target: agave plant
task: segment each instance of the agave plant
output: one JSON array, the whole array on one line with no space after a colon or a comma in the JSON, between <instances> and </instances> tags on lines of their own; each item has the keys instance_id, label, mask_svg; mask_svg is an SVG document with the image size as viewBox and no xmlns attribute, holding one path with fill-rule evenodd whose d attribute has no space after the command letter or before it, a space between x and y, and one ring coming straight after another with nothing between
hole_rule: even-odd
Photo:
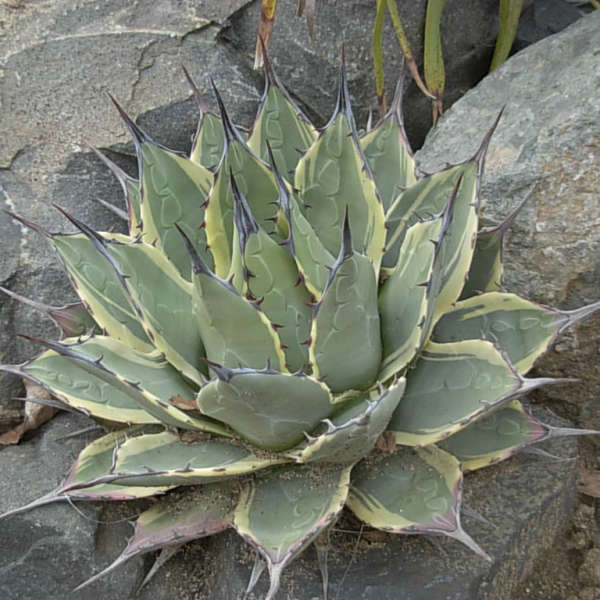
<instances>
[{"instance_id":1,"label":"agave plant","mask_svg":"<svg viewBox=\"0 0 600 600\"><path fill-rule=\"evenodd\" d=\"M160 495L155 504L138 518L133 537L109 571L133 556L162 548L164 559L184 542L232 528L258 552L250 589L266 564L271 579L267 599L275 598L282 570L313 541L322 541L345 506L368 525L391 533L447 535L486 555L460 526L462 474L506 458L525 446L564 432L538 422L517 399L532 388L558 380L524 378L526 373L562 330L600 307L599 303L570 312L546 308L502 290L502 239L513 214L502 224L479 229L482 206L478 191L492 127L471 160L418 178L403 128L400 85L388 114L374 128L360 137L351 111L345 71L341 69L337 104L328 125L318 131L286 92L267 60L265 64L266 89L249 136L233 124L216 89L219 117L204 108L190 157L167 149L146 135L114 101L135 141L140 179L131 178L103 157L124 187L129 233L97 232L59 208L78 233L51 233L17 215L13 216L47 237L56 250L82 303L48 310L65 332L61 341L37 340L45 351L25 364L1 367L45 387L60 406L97 419L111 431L85 447L56 491L4 516L59 500L125 500Z\"/></svg>"}]
</instances>

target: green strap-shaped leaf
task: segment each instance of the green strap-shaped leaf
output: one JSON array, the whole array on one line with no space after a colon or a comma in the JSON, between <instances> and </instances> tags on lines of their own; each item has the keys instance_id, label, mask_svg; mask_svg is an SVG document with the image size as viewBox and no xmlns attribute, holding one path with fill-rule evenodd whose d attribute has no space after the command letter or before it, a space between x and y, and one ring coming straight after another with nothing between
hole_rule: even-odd
<instances>
[{"instance_id":1,"label":"green strap-shaped leaf","mask_svg":"<svg viewBox=\"0 0 600 600\"><path fill-rule=\"evenodd\" d=\"M212 171L217 167L223 155L225 144L225 138L222 124L219 117L209 112L205 112L202 116L193 144L190 160Z\"/></svg>"},{"instance_id":2,"label":"green strap-shaped leaf","mask_svg":"<svg viewBox=\"0 0 600 600\"><path fill-rule=\"evenodd\" d=\"M295 175L295 187L299 190L300 208L327 250L335 257L339 252L345 215L348 211L354 238L354 249L370 258L377 274L381 262L385 239L384 211L359 143L350 106L345 71L342 67L337 106L332 119L298 164Z\"/></svg>"},{"instance_id":3,"label":"green strap-shaped leaf","mask_svg":"<svg viewBox=\"0 0 600 600\"><path fill-rule=\"evenodd\" d=\"M130 299L123 289L117 274L111 265L97 250L94 245L85 235L54 235L52 240L65 266L75 289L98 325L112 337L123 341L134 348L143 352L150 352L153 348L138 319ZM111 239L130 240L124 236L112 235Z\"/></svg>"},{"instance_id":4,"label":"green strap-shaped leaf","mask_svg":"<svg viewBox=\"0 0 600 600\"><path fill-rule=\"evenodd\" d=\"M309 353L315 377L322 378L333 392L340 392L350 389L365 389L371 386L377 375L381 361L381 351L380 322L377 304L377 281L370 259L352 250L349 224L346 216L343 231L343 243L337 260L331 272L330 278L322 297L315 306L311 331Z\"/></svg>"},{"instance_id":5,"label":"green strap-shaped leaf","mask_svg":"<svg viewBox=\"0 0 600 600\"><path fill-rule=\"evenodd\" d=\"M386 241L386 250L382 265L390 270L397 265L399 252L406 233L411 226L420 220L427 219L442 212L452 194L454 188L461 177L468 174L473 175L474 164L466 163L427 176L420 180L398 196L386 213L385 219L388 230Z\"/></svg>"},{"instance_id":6,"label":"green strap-shaped leaf","mask_svg":"<svg viewBox=\"0 0 600 600\"><path fill-rule=\"evenodd\" d=\"M229 441L223 438L211 439L188 440L170 432L143 435L126 441L116 449L116 459L109 470L92 482L95 485L102 483L111 483L128 486L170 486L187 485L213 482L218 479L236 477L285 462L282 458L260 458L241 445ZM72 490L87 486L75 484Z\"/></svg>"},{"instance_id":7,"label":"green strap-shaped leaf","mask_svg":"<svg viewBox=\"0 0 600 600\"><path fill-rule=\"evenodd\" d=\"M300 450L289 454L298 463L340 463L344 464L353 463L368 455L386 428L393 413L403 395L406 383L405 379L400 379L388 388L378 393L372 394L371 398L366 398L351 402L325 422L326 430L321 434L318 430Z\"/></svg>"},{"instance_id":8,"label":"green strap-shaped leaf","mask_svg":"<svg viewBox=\"0 0 600 600\"><path fill-rule=\"evenodd\" d=\"M401 248L397 267L389 275L379 292L379 306L383 352L380 379L384 381L403 370L415 356L425 341L428 310L433 301L428 284L432 277L436 247L438 243L442 226L442 218L415 224L409 228Z\"/></svg>"},{"instance_id":9,"label":"green strap-shaped leaf","mask_svg":"<svg viewBox=\"0 0 600 600\"><path fill-rule=\"evenodd\" d=\"M526 411L518 400L514 400L507 405L476 421L460 431L440 442L439 446L456 457L461 463L463 471L472 471L492 464L508 458L524 447L546 438L548 433L546 428Z\"/></svg>"},{"instance_id":10,"label":"green strap-shaped leaf","mask_svg":"<svg viewBox=\"0 0 600 600\"><path fill-rule=\"evenodd\" d=\"M241 366L258 369L269 363L278 371L286 372L286 361L277 332L261 309L257 301L250 301L240 295L231 283L218 277L208 267L189 243L188 248L193 265L193 303L198 329L204 345L208 361L216 364L234 368Z\"/></svg>"},{"instance_id":11,"label":"green strap-shaped leaf","mask_svg":"<svg viewBox=\"0 0 600 600\"><path fill-rule=\"evenodd\" d=\"M240 536L257 549L267 562L271 584L265 600L273 600L278 589L282 570L324 529L334 521L343 508L348 494L350 467L331 467L311 465L279 469L245 483L237 509L234 514L234 526Z\"/></svg>"},{"instance_id":12,"label":"green strap-shaped leaf","mask_svg":"<svg viewBox=\"0 0 600 600\"><path fill-rule=\"evenodd\" d=\"M352 473L351 486L347 504L359 519L371 526L388 532L405 534L426 533L442 534L459 540L484 558L489 558L460 526L460 510L462 483L462 474L459 463L453 456L433 446L419 449L397 448L393 454L375 453L355 467Z\"/></svg>"},{"instance_id":13,"label":"green strap-shaped leaf","mask_svg":"<svg viewBox=\"0 0 600 600\"><path fill-rule=\"evenodd\" d=\"M155 347L162 351L171 364L197 384L201 383L201 372L206 370L203 363L204 351L202 340L197 330L189 324L194 322L192 305L193 285L180 276L178 272L159 249L138 241L130 244L124 244L116 242L100 245L99 249L105 254L119 274L119 280L130 297L139 319Z\"/></svg>"},{"instance_id":14,"label":"green strap-shaped leaf","mask_svg":"<svg viewBox=\"0 0 600 600\"><path fill-rule=\"evenodd\" d=\"M562 330L600 309L600 302L571 311L561 311L541 306L510 293L490 292L458 302L455 307L441 318L434 331L433 339L438 342L454 342L470 339L487 339L503 351L519 373L524 374L530 370L536 359L546 351Z\"/></svg>"},{"instance_id":15,"label":"green strap-shaped leaf","mask_svg":"<svg viewBox=\"0 0 600 600\"><path fill-rule=\"evenodd\" d=\"M415 367L407 373L407 387L403 398L391 419L388 429L395 433L397 443L412 446L424 446L438 441L461 429L484 412L517 394L525 391L526 385L503 356L490 342L479 340L470 340L449 344L429 343L423 350Z\"/></svg>"},{"instance_id":16,"label":"green strap-shaped leaf","mask_svg":"<svg viewBox=\"0 0 600 600\"><path fill-rule=\"evenodd\" d=\"M303 375L283 374L272 370L254 371L243 369L228 370L215 367L219 379L212 381L200 390L197 400L198 407L203 414L227 424L241 436L255 446L273 451L290 449L304 439L304 434L313 430L320 422L331 414L334 408L330 392L325 385L313 378Z\"/></svg>"},{"instance_id":17,"label":"green strap-shaped leaf","mask_svg":"<svg viewBox=\"0 0 600 600\"><path fill-rule=\"evenodd\" d=\"M290 97L276 75L268 58L264 52L265 89L254 125L247 143L250 149L264 160L268 160L269 154L267 147L267 140L273 153L276 167L288 182L293 183L293 175L302 152L311 146L317 135L316 131L308 119Z\"/></svg>"},{"instance_id":18,"label":"green strap-shaped leaf","mask_svg":"<svg viewBox=\"0 0 600 600\"><path fill-rule=\"evenodd\" d=\"M166 486L156 487L130 487L111 484L100 484L78 489L69 489L80 484L87 484L108 472L113 464L115 448L126 440L140 435L151 430L150 426L135 426L112 432L97 439L86 446L79 454L66 477L56 489L28 504L0 515L0 519L13 515L28 511L39 506L55 502L62 502L72 500L82 501L127 500L158 495L172 488Z\"/></svg>"},{"instance_id":19,"label":"green strap-shaped leaf","mask_svg":"<svg viewBox=\"0 0 600 600\"><path fill-rule=\"evenodd\" d=\"M312 310L309 305L312 297L302 283L298 269L290 251L271 238L255 220L245 199L234 182L233 186L235 202L235 241L233 251L232 272L234 286L245 293L247 298L260 301L260 308L276 328L284 348L287 370L296 371L305 368L308 362L308 348L306 342L310 332ZM239 263L241 269L233 267Z\"/></svg>"},{"instance_id":20,"label":"green strap-shaped leaf","mask_svg":"<svg viewBox=\"0 0 600 600\"><path fill-rule=\"evenodd\" d=\"M367 162L371 169L385 211L387 211L400 193L416 183L414 159L405 132L402 111L403 76L401 77L396 88L394 97L389 111L375 128L362 137L360 141Z\"/></svg>"},{"instance_id":21,"label":"green strap-shaped leaf","mask_svg":"<svg viewBox=\"0 0 600 600\"><path fill-rule=\"evenodd\" d=\"M77 591L92 583L120 566L130 559L149 552L171 547L178 547L187 542L219 533L229 526L231 513L234 507L236 492L235 488L227 482L184 488L173 491L139 516L136 522L134 534L121 554L113 563L77 587Z\"/></svg>"},{"instance_id":22,"label":"green strap-shaped leaf","mask_svg":"<svg viewBox=\"0 0 600 600\"><path fill-rule=\"evenodd\" d=\"M131 398L145 411L166 425L194 431L207 431L223 435L229 435L225 428L210 420L194 417L181 410L169 401L179 390L189 397L190 389L166 363L162 363L163 373L167 379L166 383L151 370L162 364L153 362L159 358L155 354L152 360L132 350L128 352L126 345L114 341L100 343L92 339L89 344L84 342L70 345L42 340L35 340L69 360L82 369L102 380ZM149 376L150 385L157 392L170 395L171 386L176 392L166 400L141 387L144 376ZM114 420L119 420L117 412ZM179 385L174 385L177 380Z\"/></svg>"}]
</instances>

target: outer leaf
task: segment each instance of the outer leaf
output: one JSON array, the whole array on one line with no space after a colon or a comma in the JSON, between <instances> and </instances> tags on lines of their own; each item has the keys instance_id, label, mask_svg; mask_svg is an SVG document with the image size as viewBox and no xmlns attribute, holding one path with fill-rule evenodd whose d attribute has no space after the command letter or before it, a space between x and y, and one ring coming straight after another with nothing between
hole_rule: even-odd
<instances>
[{"instance_id":1,"label":"outer leaf","mask_svg":"<svg viewBox=\"0 0 600 600\"><path fill-rule=\"evenodd\" d=\"M148 336L152 341L155 347L162 351L169 362L185 375L197 383L201 382L200 372L203 368L204 347L201 338L195 328L189 326L194 319L192 308L193 286L181 277L178 272L159 250L141 242L131 244L109 243L101 249L109 259L119 274L120 281L128 293Z\"/></svg>"},{"instance_id":2,"label":"outer leaf","mask_svg":"<svg viewBox=\"0 0 600 600\"><path fill-rule=\"evenodd\" d=\"M329 419L325 421L326 431L314 437L309 437L309 442L299 451L293 452L289 455L299 463L353 463L369 454L386 428L393 413L403 395L406 383L405 379L400 379L388 388L371 397L350 403Z\"/></svg>"},{"instance_id":3,"label":"outer leaf","mask_svg":"<svg viewBox=\"0 0 600 600\"><path fill-rule=\"evenodd\" d=\"M224 482L200 487L184 488L172 492L140 515L136 522L133 536L121 554L112 564L77 587L78 590L92 583L120 566L133 557L164 548L178 547L187 542L224 531L229 525L231 512L234 506L235 490L228 482Z\"/></svg>"},{"instance_id":4,"label":"outer leaf","mask_svg":"<svg viewBox=\"0 0 600 600\"><path fill-rule=\"evenodd\" d=\"M323 379L332 391L341 392L350 389L364 389L370 387L377 375L381 360L381 344L379 315L377 305L377 280L371 264L367 257L352 251L352 243L347 216L344 223L342 247L323 295L316 306L312 324L309 352L314 375Z\"/></svg>"},{"instance_id":5,"label":"outer leaf","mask_svg":"<svg viewBox=\"0 0 600 600\"><path fill-rule=\"evenodd\" d=\"M378 274L385 241L384 212L358 140L351 110L344 67L342 66L337 106L332 118L317 140L299 162L295 176L295 185L298 189L301 202L301 209L327 250L334 255L338 255L345 216L347 211L354 235L355 250L368 256Z\"/></svg>"},{"instance_id":6,"label":"outer leaf","mask_svg":"<svg viewBox=\"0 0 600 600\"><path fill-rule=\"evenodd\" d=\"M373 454L353 470L351 488L347 504L357 517L369 525L393 533L413 534L418 533L433 533L446 535L460 541L485 558L489 558L463 530L460 523L460 508L462 489L462 474L458 460L434 446L420 449L397 448L394 454Z\"/></svg>"},{"instance_id":7,"label":"outer leaf","mask_svg":"<svg viewBox=\"0 0 600 600\"><path fill-rule=\"evenodd\" d=\"M246 483L234 516L234 526L239 534L262 554L267 562L271 583L266 600L272 600L277 592L282 571L324 529L334 521L343 508L348 494L350 467L338 467L297 466L278 470Z\"/></svg>"},{"instance_id":8,"label":"outer leaf","mask_svg":"<svg viewBox=\"0 0 600 600\"><path fill-rule=\"evenodd\" d=\"M270 144L276 168L292 184L293 174L302 153L311 146L317 135L316 131L308 119L290 97L276 75L266 53L263 48L265 83L265 89L251 135L248 140L248 147L258 156L266 161L270 157L266 141Z\"/></svg>"},{"instance_id":9,"label":"outer leaf","mask_svg":"<svg viewBox=\"0 0 600 600\"><path fill-rule=\"evenodd\" d=\"M138 240L129 244L116 240L108 240L61 209L62 213L87 236L97 250L116 272L120 284L128 296L147 335L156 347L161 350L172 364L189 378L199 384L202 380L198 368L204 355L202 340L188 324L193 318L192 311L192 285L184 280L160 250Z\"/></svg>"},{"instance_id":10,"label":"outer leaf","mask_svg":"<svg viewBox=\"0 0 600 600\"><path fill-rule=\"evenodd\" d=\"M93 243L85 235L54 235L52 240L66 268L75 289L99 326L107 332L110 336L125 342L134 348L143 352L150 352L153 348L139 321L131 301L123 289L117 274L103 256L99 254ZM110 238L125 241L130 239L123 236L114 235Z\"/></svg>"},{"instance_id":11,"label":"outer leaf","mask_svg":"<svg viewBox=\"0 0 600 600\"><path fill-rule=\"evenodd\" d=\"M0 290L9 296L49 316L61 330L64 337L73 337L86 335L92 332L99 333L98 327L94 320L85 307L81 302L69 304L59 307L50 306L32 300L16 293L4 287L0 286Z\"/></svg>"},{"instance_id":12,"label":"outer leaf","mask_svg":"<svg viewBox=\"0 0 600 600\"><path fill-rule=\"evenodd\" d=\"M186 158L155 143L140 129L113 98L114 103L134 139L140 167L141 205L141 218L143 225L144 241L160 248L185 279L190 279L191 270L185 246L175 228L175 223L184 230L197 250L210 265L213 258L206 248L206 235L204 227L204 207L213 179L210 171Z\"/></svg>"},{"instance_id":13,"label":"outer leaf","mask_svg":"<svg viewBox=\"0 0 600 600\"><path fill-rule=\"evenodd\" d=\"M146 427L136 426L113 432L99 438L86 446L80 453L63 482L54 490L29 504L0 515L0 519L27 511L46 504L60 501L79 500L83 501L88 500L94 501L103 500L128 500L160 494L170 489L170 487L129 487L110 484L100 484L82 489L70 489L73 485L86 484L106 473L111 468L115 448L129 438L141 435L150 428Z\"/></svg>"},{"instance_id":14,"label":"outer leaf","mask_svg":"<svg viewBox=\"0 0 600 600\"><path fill-rule=\"evenodd\" d=\"M158 423L158 419L145 411L130 395L116 388L109 383L85 370L81 366L49 349L17 370L13 371L40 385L67 406L82 412L91 417L118 423Z\"/></svg>"},{"instance_id":15,"label":"outer leaf","mask_svg":"<svg viewBox=\"0 0 600 600\"><path fill-rule=\"evenodd\" d=\"M572 311L561 311L544 307L509 293L490 292L464 300L456 304L454 308L443 316L434 330L433 339L438 342L454 342L470 339L485 339L491 341L504 353L519 372L523 374L529 371L537 358L543 354L564 329L600 309L600 302Z\"/></svg>"},{"instance_id":16,"label":"outer leaf","mask_svg":"<svg viewBox=\"0 0 600 600\"><path fill-rule=\"evenodd\" d=\"M429 292L427 284L432 278L438 240L442 229L442 219L438 218L421 223L417 223L409 228L400 251L398 265L389 275L380 290L379 297L379 306L383 352L380 379L384 381L394 374L402 371L414 357L425 341L427 317L434 299Z\"/></svg>"},{"instance_id":17,"label":"outer leaf","mask_svg":"<svg viewBox=\"0 0 600 600\"><path fill-rule=\"evenodd\" d=\"M113 340L108 344L97 345L92 341L89 345L85 343L67 346L63 344L41 340L34 340L53 350L94 376L104 381L114 388L127 395L148 413L166 425L194 431L209 431L223 435L228 435L224 428L207 419L196 418L179 409L172 403L161 398L142 388L136 377L155 367L151 359L144 362L144 357L135 351L127 350L126 346L118 344ZM153 375L149 378L157 390L170 389L170 385L160 381L160 376ZM187 390L183 383L177 387L173 386L174 390ZM166 373L170 369L163 363ZM117 413L114 420L118 420ZM155 354L154 359L158 358Z\"/></svg>"},{"instance_id":18,"label":"outer leaf","mask_svg":"<svg viewBox=\"0 0 600 600\"><path fill-rule=\"evenodd\" d=\"M270 450L284 450L292 447L304 439L304 432L312 431L321 420L329 416L333 409L331 394L325 385L308 376L284 374L269 370L259 371L252 371L241 369L231 370L215 368L220 379L211 382L200 390L197 401L199 408L203 414L227 424L242 437L256 446Z\"/></svg>"},{"instance_id":19,"label":"outer leaf","mask_svg":"<svg viewBox=\"0 0 600 600\"><path fill-rule=\"evenodd\" d=\"M360 141L367 162L372 171L376 186L381 198L384 210L387 211L397 196L407 188L416 183L414 159L405 132L402 111L403 78L401 77L396 88L395 94L389 111L373 130L367 133ZM384 3L380 3L382 8L378 8L383 15Z\"/></svg>"},{"instance_id":20,"label":"outer leaf","mask_svg":"<svg viewBox=\"0 0 600 600\"><path fill-rule=\"evenodd\" d=\"M93 484L108 483L129 486L169 486L186 485L213 482L217 479L235 477L284 462L284 460L275 458L259 458L244 447L224 439L206 439L198 441L185 441L177 435L169 432L144 435L128 440L117 448L115 461L111 468L92 482ZM76 489L87 486L76 484L71 488Z\"/></svg>"},{"instance_id":21,"label":"outer leaf","mask_svg":"<svg viewBox=\"0 0 600 600\"><path fill-rule=\"evenodd\" d=\"M547 429L526 411L518 400L514 400L507 405L478 420L441 442L439 446L456 457L461 463L463 471L472 471L500 461L510 457L523 447L547 438Z\"/></svg>"},{"instance_id":22,"label":"outer leaf","mask_svg":"<svg viewBox=\"0 0 600 600\"><path fill-rule=\"evenodd\" d=\"M407 386L405 394L391 420L388 428L395 433L397 443L405 445L422 446L436 442L454 433L485 412L514 396L546 382L546 380L533 380L526 382L514 371L509 363L489 341L469 340L448 344L430 343L425 347L415 368L407 374Z\"/></svg>"}]
</instances>

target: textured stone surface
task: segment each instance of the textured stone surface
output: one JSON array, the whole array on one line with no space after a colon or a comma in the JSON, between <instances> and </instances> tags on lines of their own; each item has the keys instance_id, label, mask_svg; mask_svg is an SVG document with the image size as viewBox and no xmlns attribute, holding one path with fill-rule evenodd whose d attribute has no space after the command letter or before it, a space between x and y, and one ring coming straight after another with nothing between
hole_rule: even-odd
<instances>
[{"instance_id":1,"label":"textured stone surface","mask_svg":"<svg viewBox=\"0 0 600 600\"><path fill-rule=\"evenodd\" d=\"M600 132L600 69L600 12L596 11L567 29L520 52L457 102L428 137L417 158L422 169L429 171L441 167L446 160L454 162L467 158L475 151L485 130L489 127L502 107L506 107L489 149L482 189L486 215L499 221L532 189L533 193L512 227L505 254L506 287L541 303L568 309L592 302L600 298ZM555 347L536 366L543 375L578 377L582 383L538 392L538 396L567 405L568 414L582 425L598 429L600 425L600 372L597 365L600 348L600 316L596 316L562 335Z\"/></svg>"},{"instance_id":2,"label":"textured stone surface","mask_svg":"<svg viewBox=\"0 0 600 600\"><path fill-rule=\"evenodd\" d=\"M97 591L89 589L76 594L70 593L86 576L98 570L115 552L115 548L102 539L103 526L98 522L112 517L105 515L101 503L80 504L77 511L67 504L52 504L2 521L0 529L0 597L6 600L62 600L67 597L77 600L91 600L98 597ZM0 499L0 513L23 505L45 494L58 485L80 450L94 435L87 435L66 439L62 437L90 425L89 420L62 413L44 426L31 440L0 451L0 471L2 479L2 493ZM142 560L134 560L117 573L108 576L102 584L101 597L107 600L122 600L127 596L123 590L132 589L141 573ZM119 546L130 534L131 528L126 521L110 525L111 536L119 540ZM132 515L137 512L129 506L125 514Z\"/></svg>"}]
</instances>

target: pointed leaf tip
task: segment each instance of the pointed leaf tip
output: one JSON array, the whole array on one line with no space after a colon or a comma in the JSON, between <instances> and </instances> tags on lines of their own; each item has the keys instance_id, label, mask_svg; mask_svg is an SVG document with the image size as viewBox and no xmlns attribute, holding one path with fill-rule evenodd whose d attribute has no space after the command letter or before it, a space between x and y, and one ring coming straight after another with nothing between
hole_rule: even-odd
<instances>
[{"instance_id":1,"label":"pointed leaf tip","mask_svg":"<svg viewBox=\"0 0 600 600\"><path fill-rule=\"evenodd\" d=\"M145 142L152 142L151 138L139 127L123 108L113 95L108 91L107 94L120 115L133 138L135 144L138 149L141 144Z\"/></svg>"},{"instance_id":2,"label":"pointed leaf tip","mask_svg":"<svg viewBox=\"0 0 600 600\"><path fill-rule=\"evenodd\" d=\"M18 214L6 209L2 210L12 218L18 221L28 228L42 235L47 238L51 239L53 234L39 225L33 222Z\"/></svg>"},{"instance_id":3,"label":"pointed leaf tip","mask_svg":"<svg viewBox=\"0 0 600 600\"><path fill-rule=\"evenodd\" d=\"M240 143L245 146L246 145L240 134L228 115L225 105L221 96L212 77L211 76L210 80L218 105L225 136L226 145L228 145L235 141Z\"/></svg>"},{"instance_id":4,"label":"pointed leaf tip","mask_svg":"<svg viewBox=\"0 0 600 600\"><path fill-rule=\"evenodd\" d=\"M484 164L490 142L495 132L507 105L504 105L500 110L494 122L484 137L479 148L471 160L478 165L479 174L483 173Z\"/></svg>"},{"instance_id":5,"label":"pointed leaf tip","mask_svg":"<svg viewBox=\"0 0 600 600\"><path fill-rule=\"evenodd\" d=\"M105 249L108 242L101 235L81 221L73 216L60 206L55 203L51 205L62 214L85 235L91 240L97 248Z\"/></svg>"},{"instance_id":6,"label":"pointed leaf tip","mask_svg":"<svg viewBox=\"0 0 600 600\"><path fill-rule=\"evenodd\" d=\"M201 113L204 114L209 112L208 104L205 97L203 96L189 72L186 67L182 63L181 67L188 83L192 89L195 98Z\"/></svg>"},{"instance_id":7,"label":"pointed leaf tip","mask_svg":"<svg viewBox=\"0 0 600 600\"><path fill-rule=\"evenodd\" d=\"M241 250L243 254L248 239L251 234L255 234L259 232L259 227L243 194L239 188L231 169L230 170L230 180L232 188L234 200L234 218L238 233Z\"/></svg>"},{"instance_id":8,"label":"pointed leaf tip","mask_svg":"<svg viewBox=\"0 0 600 600\"><path fill-rule=\"evenodd\" d=\"M174 223L174 226L181 236L191 260L194 273L199 274L206 274L212 276L213 275L208 266L199 254L187 235L177 223Z\"/></svg>"}]
</instances>

